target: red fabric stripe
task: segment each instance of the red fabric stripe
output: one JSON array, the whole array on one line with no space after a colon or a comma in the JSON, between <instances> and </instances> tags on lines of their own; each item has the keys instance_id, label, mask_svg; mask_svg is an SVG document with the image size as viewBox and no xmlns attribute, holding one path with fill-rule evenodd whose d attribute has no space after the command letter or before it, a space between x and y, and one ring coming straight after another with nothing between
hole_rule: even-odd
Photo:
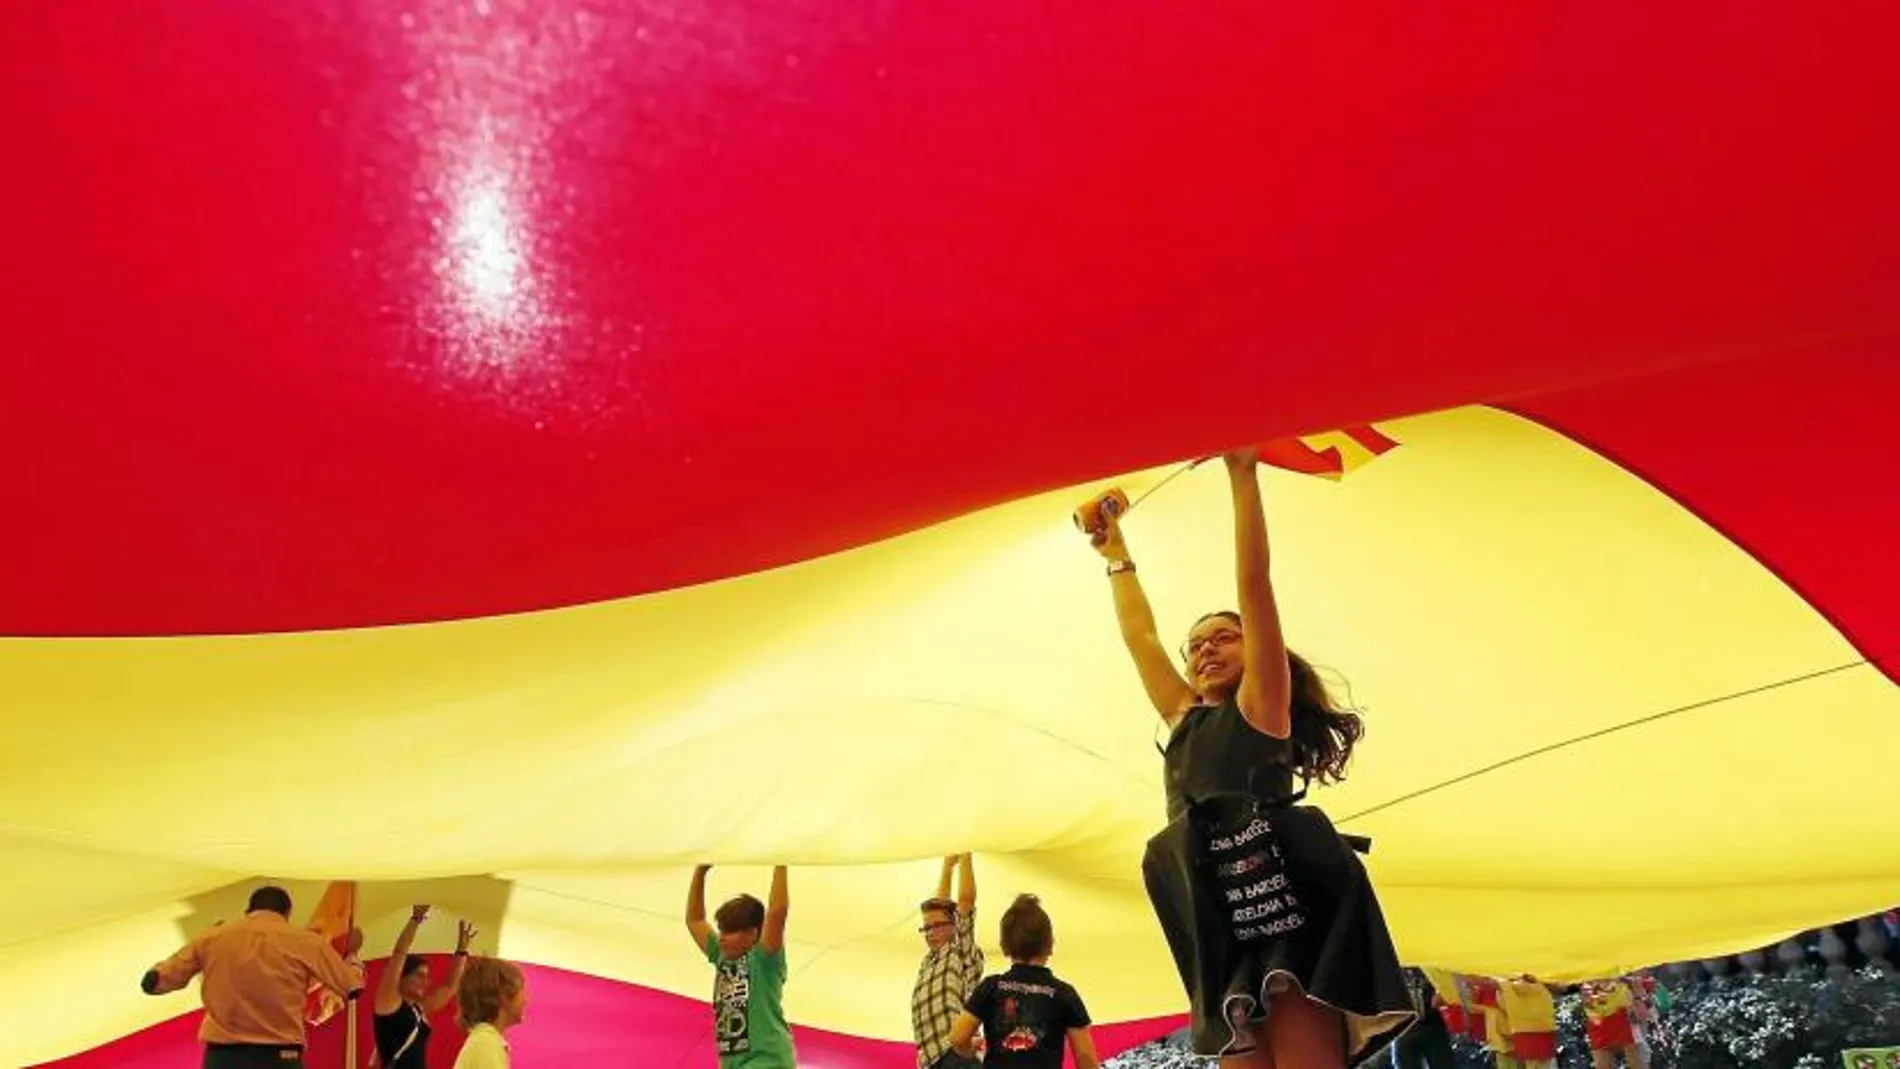
<instances>
[{"instance_id":1,"label":"red fabric stripe","mask_svg":"<svg viewBox=\"0 0 1900 1069\"><path fill-rule=\"evenodd\" d=\"M869 5L829 0L662 6L622 0L431 8L406 25L392 6L356 0L276 6L67 0L0 8L0 141L8 150L0 289L0 633L238 632L394 623L533 609L673 587L836 551L1021 494L1281 436L1600 380L1777 338L1838 336L1891 324L1900 265L1900 95L1890 91L1900 7L1885 0L1784 4L1590 2L1482 5L1204 0L1156 13L1146 2Z\"/></svg>"},{"instance_id":2,"label":"red fabric stripe","mask_svg":"<svg viewBox=\"0 0 1900 1069\"><path fill-rule=\"evenodd\" d=\"M1516 401L1511 409L1556 429L1637 474L1691 510L1761 561L1826 617L1892 680L1900 676L1900 478L1900 340L1837 345L1780 354L1729 367L1698 369L1617 386Z\"/></svg>"}]
</instances>

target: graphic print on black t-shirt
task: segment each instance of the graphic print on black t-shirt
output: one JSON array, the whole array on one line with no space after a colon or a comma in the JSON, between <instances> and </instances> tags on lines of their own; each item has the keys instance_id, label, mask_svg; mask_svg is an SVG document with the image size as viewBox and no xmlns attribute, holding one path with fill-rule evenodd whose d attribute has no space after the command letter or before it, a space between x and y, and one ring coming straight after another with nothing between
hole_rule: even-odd
<instances>
[{"instance_id":1,"label":"graphic print on black t-shirt","mask_svg":"<svg viewBox=\"0 0 1900 1069\"><path fill-rule=\"evenodd\" d=\"M1004 974L984 979L972 994L968 1008L982 1023L989 1052L984 1064L1001 1069L1061 1069L1068 1030L1089 1025L1087 1012L1074 988L1056 977L1045 967L1017 964Z\"/></svg>"},{"instance_id":2,"label":"graphic print on black t-shirt","mask_svg":"<svg viewBox=\"0 0 1900 1069\"><path fill-rule=\"evenodd\" d=\"M737 959L722 959L718 962L714 994L715 1030L717 1052L721 1055L743 1054L751 1050L749 1026L750 981L747 958L741 957Z\"/></svg>"},{"instance_id":3,"label":"graphic print on black t-shirt","mask_svg":"<svg viewBox=\"0 0 1900 1069\"><path fill-rule=\"evenodd\" d=\"M1006 1051L1025 1051L1032 1050L1039 1046L1046 1031L1041 1022L1033 1019L1025 1020L1020 1011L1020 1005L1016 997L1010 996L1003 1000L999 1021L1004 1031L999 1045Z\"/></svg>"}]
</instances>

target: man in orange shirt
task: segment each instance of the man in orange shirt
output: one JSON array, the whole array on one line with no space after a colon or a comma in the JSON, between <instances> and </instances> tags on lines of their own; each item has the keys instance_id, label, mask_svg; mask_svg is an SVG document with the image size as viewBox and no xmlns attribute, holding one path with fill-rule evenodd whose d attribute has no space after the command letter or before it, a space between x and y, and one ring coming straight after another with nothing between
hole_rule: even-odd
<instances>
[{"instance_id":1,"label":"man in orange shirt","mask_svg":"<svg viewBox=\"0 0 1900 1069\"><path fill-rule=\"evenodd\" d=\"M243 920L213 927L195 937L174 955L145 972L141 987L147 994L158 995L182 989L195 974L203 973L201 993L206 1013L198 1034L205 1047L203 1069L303 1069L304 1009L310 982L315 981L352 1000L363 989L363 968L354 956L363 939L360 929L350 931L347 958L339 955L320 933L290 926L291 898L281 887L265 886L252 893Z\"/></svg>"}]
</instances>

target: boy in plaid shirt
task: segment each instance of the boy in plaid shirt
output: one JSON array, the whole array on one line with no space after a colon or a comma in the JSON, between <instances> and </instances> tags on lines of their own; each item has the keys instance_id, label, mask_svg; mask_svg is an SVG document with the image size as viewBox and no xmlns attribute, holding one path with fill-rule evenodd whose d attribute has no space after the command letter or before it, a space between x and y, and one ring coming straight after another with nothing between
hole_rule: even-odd
<instances>
[{"instance_id":1,"label":"boy in plaid shirt","mask_svg":"<svg viewBox=\"0 0 1900 1069\"><path fill-rule=\"evenodd\" d=\"M918 972L912 999L912 1013L918 1069L963 1069L980 1064L955 1053L950 1044L950 1032L971 991L984 975L984 957L973 936L976 888L971 854L962 854L944 859L936 895L921 904L922 923L919 930L924 935L927 949ZM959 888L955 900L950 897L952 870L957 870Z\"/></svg>"}]
</instances>

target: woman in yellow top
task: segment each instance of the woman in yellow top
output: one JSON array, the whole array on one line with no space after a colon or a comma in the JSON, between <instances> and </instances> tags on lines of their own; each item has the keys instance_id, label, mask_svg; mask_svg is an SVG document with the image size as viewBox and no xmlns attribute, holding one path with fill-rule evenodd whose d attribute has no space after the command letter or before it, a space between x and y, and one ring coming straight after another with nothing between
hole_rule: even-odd
<instances>
[{"instance_id":1,"label":"woman in yellow top","mask_svg":"<svg viewBox=\"0 0 1900 1069\"><path fill-rule=\"evenodd\" d=\"M1502 981L1499 992L1500 1009L1509 1023L1512 1052L1520 1064L1528 1069L1547 1069L1554 1064L1557 1053L1556 1018L1555 1000L1550 989L1530 976L1523 976Z\"/></svg>"},{"instance_id":2,"label":"woman in yellow top","mask_svg":"<svg viewBox=\"0 0 1900 1069\"><path fill-rule=\"evenodd\" d=\"M1510 1021L1499 1004L1474 1006L1474 1012L1484 1023L1483 1045L1494 1055L1496 1069L1519 1069L1514 1051Z\"/></svg>"},{"instance_id":3,"label":"woman in yellow top","mask_svg":"<svg viewBox=\"0 0 1900 1069\"><path fill-rule=\"evenodd\" d=\"M1586 1022L1586 1034L1592 1053L1593 1066L1597 1069L1614 1069L1619 1051L1628 1069L1646 1069L1645 1059L1636 1044L1631 1021L1630 1009L1632 1001L1629 988L1619 979L1586 982L1582 989Z\"/></svg>"}]
</instances>

